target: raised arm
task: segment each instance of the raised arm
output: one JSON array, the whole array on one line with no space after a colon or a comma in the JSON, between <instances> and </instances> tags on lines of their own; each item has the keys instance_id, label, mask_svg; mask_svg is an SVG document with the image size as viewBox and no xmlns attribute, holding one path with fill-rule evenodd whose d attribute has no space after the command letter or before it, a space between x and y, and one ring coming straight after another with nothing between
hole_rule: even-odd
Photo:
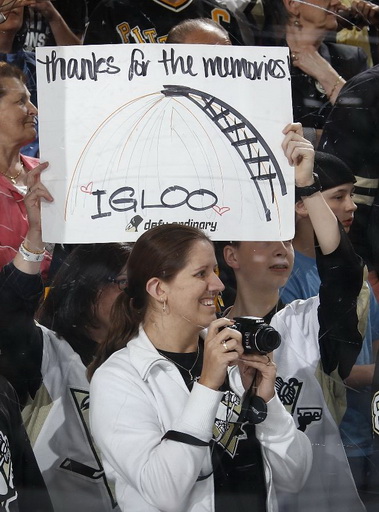
<instances>
[{"instance_id":1,"label":"raised arm","mask_svg":"<svg viewBox=\"0 0 379 512\"><path fill-rule=\"evenodd\" d=\"M69 27L64 19L54 6L51 1L43 0L20 0L20 5L31 7L40 12L50 26L52 32L57 45L63 46L66 45L78 45L82 44L82 39L75 34Z\"/></svg>"},{"instance_id":2,"label":"raised arm","mask_svg":"<svg viewBox=\"0 0 379 512\"><path fill-rule=\"evenodd\" d=\"M283 144L283 148L290 164L295 166L295 179L297 187L302 187L305 194L302 199L309 214L316 236L316 260L321 282L319 293L320 304L318 309L319 331L319 343L322 366L325 373L329 374L336 369L343 380L350 374L350 372L362 347L362 338L358 329L357 300L363 281L363 261L356 254L342 226L338 223L337 219L324 200L320 191L313 191L308 188L315 185L315 179L313 173L313 150L309 148L309 143L302 138L301 125L296 123L287 126L284 130L285 138Z\"/></svg>"},{"instance_id":3,"label":"raised arm","mask_svg":"<svg viewBox=\"0 0 379 512\"><path fill-rule=\"evenodd\" d=\"M20 245L20 250L16 255L13 261L14 266L19 270L27 274L38 274L40 271L45 249L42 239L41 224L41 206L40 208L41 199L48 201L54 200L46 188L40 181L40 175L43 170L47 168L48 163L46 162L39 165L28 173L26 181L27 193L24 198L24 202L26 207L28 217L29 227L24 242Z\"/></svg>"},{"instance_id":4,"label":"raised arm","mask_svg":"<svg viewBox=\"0 0 379 512\"><path fill-rule=\"evenodd\" d=\"M301 197L307 210L321 250L324 255L332 253L340 244L340 232L337 219L325 201L319 189L315 183L315 177L313 172L314 166L314 152L312 144L303 138L303 131L300 123L293 123L286 126L283 132L285 136L282 147L290 165L295 166L295 183L296 187L303 189L305 195ZM308 187L314 187L314 193L311 194L312 190Z\"/></svg>"},{"instance_id":5,"label":"raised arm","mask_svg":"<svg viewBox=\"0 0 379 512\"><path fill-rule=\"evenodd\" d=\"M10 381L17 391L20 402L24 404L28 395L33 396L40 384L40 369L42 354L42 335L40 330L34 322L34 315L40 298L43 292L42 280L39 272L44 255L41 237L40 218L40 198L43 197L47 200L52 200L51 196L39 181L39 174L48 164L42 164L28 174L27 183L29 190L25 197L25 204L27 208L30 227L21 251L15 257L14 261L3 268L0 273L0 300L2 311L0 318L0 365L2 374Z\"/></svg>"}]
</instances>

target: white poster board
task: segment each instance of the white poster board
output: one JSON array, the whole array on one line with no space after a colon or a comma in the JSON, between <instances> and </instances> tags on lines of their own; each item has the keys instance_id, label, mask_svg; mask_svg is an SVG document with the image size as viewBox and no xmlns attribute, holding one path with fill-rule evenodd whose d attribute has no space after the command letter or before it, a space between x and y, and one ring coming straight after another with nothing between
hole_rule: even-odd
<instances>
[{"instance_id":1,"label":"white poster board","mask_svg":"<svg viewBox=\"0 0 379 512\"><path fill-rule=\"evenodd\" d=\"M42 179L55 199L53 204L44 204L42 215L43 238L47 242L76 243L134 241L146 230L158 224L175 222L200 227L214 240L285 240L293 237L294 223L293 169L289 167L281 149L282 129L292 118L288 48L274 48L197 45L165 45L146 44L37 48L38 93L41 159L51 164Z\"/></svg>"}]
</instances>

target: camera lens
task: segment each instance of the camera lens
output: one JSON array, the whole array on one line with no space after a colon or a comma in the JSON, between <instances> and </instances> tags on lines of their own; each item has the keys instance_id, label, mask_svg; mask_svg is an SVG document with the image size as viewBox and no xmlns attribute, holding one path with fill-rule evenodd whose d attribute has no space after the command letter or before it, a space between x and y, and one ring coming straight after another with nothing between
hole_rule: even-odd
<instances>
[{"instance_id":1,"label":"camera lens","mask_svg":"<svg viewBox=\"0 0 379 512\"><path fill-rule=\"evenodd\" d=\"M281 340L280 334L276 330L270 326L266 324L261 324L257 329L255 334L253 334L255 340L251 340L257 351L261 353L268 353L279 347Z\"/></svg>"},{"instance_id":2,"label":"camera lens","mask_svg":"<svg viewBox=\"0 0 379 512\"><path fill-rule=\"evenodd\" d=\"M242 343L245 353L250 354L255 353L266 354L277 348L281 342L280 334L272 327L265 323L263 318L259 317L245 316L247 317L234 317L235 323L233 327L242 333Z\"/></svg>"}]
</instances>

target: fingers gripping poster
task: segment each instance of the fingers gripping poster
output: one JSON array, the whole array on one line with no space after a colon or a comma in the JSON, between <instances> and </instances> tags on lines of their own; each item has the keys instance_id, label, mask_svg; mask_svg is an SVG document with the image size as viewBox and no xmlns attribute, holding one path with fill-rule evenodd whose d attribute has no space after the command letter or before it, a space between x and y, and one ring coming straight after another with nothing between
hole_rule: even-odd
<instances>
[{"instance_id":1,"label":"fingers gripping poster","mask_svg":"<svg viewBox=\"0 0 379 512\"><path fill-rule=\"evenodd\" d=\"M282 152L283 128L292 118L288 49L277 48L195 45L165 45L145 44L37 48L37 60L41 159L51 164L41 179L54 197L54 202L42 206L43 237L46 242L75 243L134 241L147 229L163 223L178 223L202 228L213 240L284 240L292 238L294 229L293 199L293 172Z\"/></svg>"}]
</instances>

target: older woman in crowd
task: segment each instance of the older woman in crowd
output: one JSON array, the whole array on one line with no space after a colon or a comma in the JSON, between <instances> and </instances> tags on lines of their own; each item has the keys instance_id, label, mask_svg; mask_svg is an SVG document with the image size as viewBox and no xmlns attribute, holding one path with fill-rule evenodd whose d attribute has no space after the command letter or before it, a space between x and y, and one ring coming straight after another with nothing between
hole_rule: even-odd
<instances>
[{"instance_id":1,"label":"older woman in crowd","mask_svg":"<svg viewBox=\"0 0 379 512\"><path fill-rule=\"evenodd\" d=\"M21 147L37 138L36 123L37 109L31 101L29 92L25 84L24 75L16 66L12 66L4 62L0 62L0 214L1 218L0 229L0 268L13 259L24 239L28 228L26 211L23 199L26 192L26 178L29 171L37 166L39 162L36 158L26 156L20 153ZM42 272L46 272L49 265L49 260L45 259L42 266Z\"/></svg>"},{"instance_id":2,"label":"older woman in crowd","mask_svg":"<svg viewBox=\"0 0 379 512\"><path fill-rule=\"evenodd\" d=\"M342 87L349 78L367 69L367 59L363 50L354 46L332 43L326 40L327 32L337 31L337 10L340 5L339 0L272 0L265 2L266 10L266 22L264 39L267 44L283 44L288 45L290 53L294 120L302 123L304 130L304 135L316 146L321 134L326 119Z\"/></svg>"},{"instance_id":3,"label":"older woman in crowd","mask_svg":"<svg viewBox=\"0 0 379 512\"><path fill-rule=\"evenodd\" d=\"M28 11L22 6L20 1L16 0L12 1L4 0L0 0L0 60L16 66L22 71L25 76L25 83L31 95L31 100L34 105L37 105L36 66L34 53L26 51L23 48L28 22ZM31 156L36 156L38 153L38 142L34 140L28 143L28 146L24 148L23 152Z\"/></svg>"}]
</instances>

